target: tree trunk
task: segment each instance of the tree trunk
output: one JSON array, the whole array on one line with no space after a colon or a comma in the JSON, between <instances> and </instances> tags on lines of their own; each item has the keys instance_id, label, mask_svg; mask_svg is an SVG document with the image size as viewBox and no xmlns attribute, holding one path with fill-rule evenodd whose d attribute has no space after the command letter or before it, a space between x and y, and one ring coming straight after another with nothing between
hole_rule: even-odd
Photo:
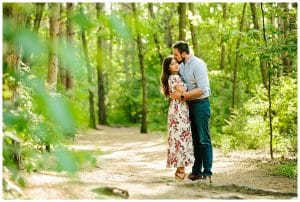
<instances>
[{"instance_id":1,"label":"tree trunk","mask_svg":"<svg viewBox=\"0 0 300 202\"><path fill-rule=\"evenodd\" d=\"M168 12L169 11L164 11L164 15L165 17L163 18L163 22L162 22L164 25L165 34L164 36L167 47L170 49L170 50L172 54L172 48L171 50L173 43L172 34L172 30L170 22L172 17L172 13Z\"/></svg>"},{"instance_id":2,"label":"tree trunk","mask_svg":"<svg viewBox=\"0 0 300 202\"><path fill-rule=\"evenodd\" d=\"M233 80L232 97L232 109L236 108L235 107L236 101L235 103L236 97L236 92L237 80L237 76L239 61L239 52L238 50L240 46L240 42L241 40L239 36L238 39L236 47L236 56L234 65ZM241 19L239 31L242 32L245 19L246 5L248 4L244 3L242 14L242 18Z\"/></svg>"},{"instance_id":3,"label":"tree trunk","mask_svg":"<svg viewBox=\"0 0 300 202\"><path fill-rule=\"evenodd\" d=\"M13 77L18 78L20 73L20 64L21 60L20 60L22 52L22 47L18 48L9 41L3 48L3 73L7 73ZM18 32L17 27L18 25L21 30L25 25L25 14L21 11L16 11L12 3L3 4L3 16L9 19L14 32ZM13 161L19 170L21 168L22 162L21 150L20 145L21 147L21 141L13 136L11 139L12 141L12 148L13 146L12 157ZM18 79L15 79L9 86L9 90L14 93L9 101L13 104L13 110L18 110L20 95L18 88ZM3 77L4 80L8 77Z\"/></svg>"},{"instance_id":4,"label":"tree trunk","mask_svg":"<svg viewBox=\"0 0 300 202\"><path fill-rule=\"evenodd\" d=\"M283 14L281 18L282 24L282 30L284 39L286 46L288 46L287 42L289 33L289 23L290 25L289 18L289 14L288 3L279 3L279 5L282 9L283 10ZM283 62L283 72L284 74L288 74L291 73L291 59L290 59L288 51L285 51L285 53L283 53L281 57Z\"/></svg>"},{"instance_id":5,"label":"tree trunk","mask_svg":"<svg viewBox=\"0 0 300 202\"><path fill-rule=\"evenodd\" d=\"M112 31L113 30L110 30L109 35L109 44L108 53L109 57L108 62L108 67L109 69L113 69L113 62L112 62L114 57L113 54L114 37L114 35ZM108 75L105 80L105 86L109 86L109 84ZM111 14L113 14L113 3L111 3L111 8L110 6ZM111 89L107 88L106 95L110 94L109 93L109 90Z\"/></svg>"},{"instance_id":6,"label":"tree trunk","mask_svg":"<svg viewBox=\"0 0 300 202\"><path fill-rule=\"evenodd\" d=\"M5 45L3 50L4 50L3 54L4 62L3 60L4 66L3 73L9 73L10 75L14 75L18 73L19 70L17 69L19 61L19 57L15 45L11 43L8 43L6 47ZM14 28L14 32L16 32L19 30L16 30L17 24L18 24L17 17L14 13L13 4L7 3L5 4L3 4L3 16L9 20L12 27ZM17 89L9 89L12 90L13 92Z\"/></svg>"},{"instance_id":7,"label":"tree trunk","mask_svg":"<svg viewBox=\"0 0 300 202\"><path fill-rule=\"evenodd\" d=\"M49 3L50 15L49 19L50 33L50 40L49 38L50 44L49 51L48 66L48 70L47 79L48 87L50 91L56 91L57 79L58 59L57 47L58 39L57 34L58 36L59 30L59 26L60 8L58 3ZM50 143L46 143L46 149L49 153L51 151L50 147Z\"/></svg>"},{"instance_id":8,"label":"tree trunk","mask_svg":"<svg viewBox=\"0 0 300 202\"><path fill-rule=\"evenodd\" d=\"M66 25L67 35L67 50L70 51L74 51L75 50L74 41L74 30L73 25L72 18L74 14L74 3L67 3L67 21ZM66 64L68 65L66 69L66 84L65 82L66 90L68 91L72 91L74 88L74 79L72 73L71 67L70 65L72 64Z\"/></svg>"},{"instance_id":9,"label":"tree trunk","mask_svg":"<svg viewBox=\"0 0 300 202\"><path fill-rule=\"evenodd\" d=\"M160 59L161 65L163 61L163 56L161 52L160 44L158 35L156 31L154 31L153 35L155 46L156 44L157 51ZM156 17L155 16L153 8L153 3L148 3L148 7L149 13L153 21L154 20L155 20ZM154 26L154 22L152 25Z\"/></svg>"},{"instance_id":10,"label":"tree trunk","mask_svg":"<svg viewBox=\"0 0 300 202\"><path fill-rule=\"evenodd\" d=\"M44 10L45 3L38 3L34 4L36 5L36 10L33 29L34 32L38 32L38 31L40 27L41 22Z\"/></svg>"},{"instance_id":11,"label":"tree trunk","mask_svg":"<svg viewBox=\"0 0 300 202\"><path fill-rule=\"evenodd\" d=\"M193 24L191 19L190 21L190 27L192 40L194 53L195 56L200 57L200 49L197 38L196 32L196 28ZM189 9L194 17L195 14L194 3L189 3L188 6L189 4Z\"/></svg>"},{"instance_id":12,"label":"tree trunk","mask_svg":"<svg viewBox=\"0 0 300 202\"><path fill-rule=\"evenodd\" d=\"M271 159L274 159L273 152L273 135L272 118L272 108L271 91L271 66L268 62L267 64L268 70L268 100L269 106L268 110L269 120L269 127L270 135L269 133L270 139L269 143L270 151L270 155ZM265 24L264 18L264 14L263 3L261 3L261 8L263 24L263 33L265 45L267 48L268 44L266 37Z\"/></svg>"},{"instance_id":13,"label":"tree trunk","mask_svg":"<svg viewBox=\"0 0 300 202\"><path fill-rule=\"evenodd\" d=\"M261 56L259 57L260 61L260 66L262 82L265 88L267 89L267 67L266 63L262 58ZM255 29L259 31L260 30L258 20L256 7L256 3L250 3L251 12L252 16L252 20L254 25L254 29ZM258 41L260 40L259 38Z\"/></svg>"},{"instance_id":14,"label":"tree trunk","mask_svg":"<svg viewBox=\"0 0 300 202\"><path fill-rule=\"evenodd\" d=\"M88 48L85 31L82 27L81 30L81 35L83 50L85 60L87 69L87 73L89 88L88 87L89 97L89 127L96 129L96 122L94 104L94 94L91 87L93 85L92 82L92 73L91 66L89 58ZM80 6L80 11L83 16L82 5L80 5Z\"/></svg>"},{"instance_id":15,"label":"tree trunk","mask_svg":"<svg viewBox=\"0 0 300 202\"><path fill-rule=\"evenodd\" d=\"M59 35L59 43L61 47L65 47L66 45L66 27L64 19L63 21L64 11L64 5L62 2L60 5L60 19L59 32L58 37ZM62 86L65 86L66 82L66 70L65 65L66 67L65 60L62 59L58 61L58 71L59 81Z\"/></svg>"},{"instance_id":16,"label":"tree trunk","mask_svg":"<svg viewBox=\"0 0 300 202\"><path fill-rule=\"evenodd\" d=\"M134 24L136 32L137 32L137 38L136 38L138 49L139 55L138 53L139 59L141 72L142 78L142 88L143 96L142 113L141 132L142 133L147 133L147 84L145 71L144 62L144 58L143 51L141 33L140 35L138 24L137 25L138 20L136 7L135 3L132 3L132 8L134 16L134 20L135 24Z\"/></svg>"},{"instance_id":17,"label":"tree trunk","mask_svg":"<svg viewBox=\"0 0 300 202\"><path fill-rule=\"evenodd\" d=\"M92 84L92 79L91 66L90 64L88 51L87 47L87 43L86 38L85 31L82 30L82 42L84 53L87 69L88 79L89 87L88 92L89 90L89 127L94 128L96 128L96 126L95 111L94 106L94 94L91 88Z\"/></svg>"},{"instance_id":18,"label":"tree trunk","mask_svg":"<svg viewBox=\"0 0 300 202\"><path fill-rule=\"evenodd\" d=\"M27 50L23 50L22 54L20 55L22 59L21 60L23 64L29 67L31 64L31 52ZM25 16L25 29L29 31L30 29L31 31L32 17L33 19L32 14L33 13L27 13L26 11Z\"/></svg>"},{"instance_id":19,"label":"tree trunk","mask_svg":"<svg viewBox=\"0 0 300 202\"><path fill-rule=\"evenodd\" d=\"M221 42L221 52L220 56L221 54L220 63L220 70L221 70L225 69L225 65L226 53L226 48L224 40L224 38L222 35ZM224 24L221 26L225 27L224 25L226 21L227 19L227 3L222 3L223 17L223 22Z\"/></svg>"},{"instance_id":20,"label":"tree trunk","mask_svg":"<svg viewBox=\"0 0 300 202\"><path fill-rule=\"evenodd\" d=\"M51 3L49 4L50 12L50 16L49 20L50 28L50 41L49 60L48 67L47 82L49 86L50 89L55 90L56 90L57 78L58 55L57 52L57 43L58 39L57 36L59 32L59 11L60 11L58 3Z\"/></svg>"},{"instance_id":21,"label":"tree trunk","mask_svg":"<svg viewBox=\"0 0 300 202\"><path fill-rule=\"evenodd\" d=\"M178 9L179 19L179 41L185 41L186 39L186 23L187 19L186 15L187 5L186 3L179 3Z\"/></svg>"},{"instance_id":22,"label":"tree trunk","mask_svg":"<svg viewBox=\"0 0 300 202\"><path fill-rule=\"evenodd\" d=\"M35 6L36 7L35 16L34 20L33 29L32 31L36 33L38 33L38 32L40 25L44 9L44 7L45 3L36 3ZM32 54L31 52L27 51L27 55L24 58L24 62L27 66L31 66ZM31 16L30 17L31 19Z\"/></svg>"},{"instance_id":23,"label":"tree trunk","mask_svg":"<svg viewBox=\"0 0 300 202\"><path fill-rule=\"evenodd\" d=\"M103 40L101 36L98 32L97 41L97 68L98 88L98 123L101 124L107 124L106 119L106 113L105 100L104 81L104 75L103 71L104 63L104 59L103 54L104 56L104 50L105 50L103 46L104 44L104 38ZM96 3L97 17L99 19L101 12L104 12L104 3ZM103 28L101 25L99 28L99 31L100 33Z\"/></svg>"}]
</instances>

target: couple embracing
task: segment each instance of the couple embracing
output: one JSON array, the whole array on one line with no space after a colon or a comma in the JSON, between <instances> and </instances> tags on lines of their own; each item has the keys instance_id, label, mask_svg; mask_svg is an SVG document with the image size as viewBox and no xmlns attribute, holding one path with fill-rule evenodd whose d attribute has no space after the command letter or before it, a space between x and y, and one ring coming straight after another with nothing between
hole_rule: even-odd
<instances>
[{"instance_id":1,"label":"couple embracing","mask_svg":"<svg viewBox=\"0 0 300 202\"><path fill-rule=\"evenodd\" d=\"M176 167L175 179L180 181L185 179L196 180L207 180L211 183L212 167L212 161L213 157L211 140L209 132L210 108L209 96L210 94L210 88L206 64L202 60L191 54L187 42L180 41L173 45L173 56L166 57L163 61L161 79L161 89L166 98L170 99L168 114L168 140L167 167ZM193 164L192 171L188 176L185 172L185 167Z\"/></svg>"}]
</instances>

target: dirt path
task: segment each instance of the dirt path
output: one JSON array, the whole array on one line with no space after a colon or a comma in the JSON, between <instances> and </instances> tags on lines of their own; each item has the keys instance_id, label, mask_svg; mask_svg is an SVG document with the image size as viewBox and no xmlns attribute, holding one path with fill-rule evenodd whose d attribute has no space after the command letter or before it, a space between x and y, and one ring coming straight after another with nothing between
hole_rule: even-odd
<instances>
[{"instance_id":1,"label":"dirt path","mask_svg":"<svg viewBox=\"0 0 300 202\"><path fill-rule=\"evenodd\" d=\"M126 195L118 189L129 191L129 199L196 199L200 198L219 199L284 199L297 198L297 183L296 179L272 176L262 167L257 164L258 161L268 157L267 154L250 152L244 153L232 153L228 155L224 155L218 150L214 149L213 182L211 185L200 182L175 182L173 178L174 169L165 169L166 153L166 138L162 135L158 133L140 134L138 128L112 128L104 126L99 126L100 130L90 130L76 137L74 144L69 146L77 150L102 151L97 157L97 167L83 169L78 173L76 178L70 177L66 174L53 172L23 173L29 185L24 191L23 198L28 199L106 199L120 198ZM110 196L110 192L116 193ZM187 171L191 170L190 166Z\"/></svg>"}]
</instances>

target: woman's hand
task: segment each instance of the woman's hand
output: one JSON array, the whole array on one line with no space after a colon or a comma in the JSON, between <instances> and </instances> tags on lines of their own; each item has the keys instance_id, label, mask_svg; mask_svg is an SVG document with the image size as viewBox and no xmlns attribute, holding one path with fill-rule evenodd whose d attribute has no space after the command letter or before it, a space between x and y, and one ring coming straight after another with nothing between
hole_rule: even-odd
<instances>
[{"instance_id":1,"label":"woman's hand","mask_svg":"<svg viewBox=\"0 0 300 202\"><path fill-rule=\"evenodd\" d=\"M172 93L170 93L170 98L176 100L180 100L181 98L180 99L181 93L177 91L176 91Z\"/></svg>"},{"instance_id":2,"label":"woman's hand","mask_svg":"<svg viewBox=\"0 0 300 202\"><path fill-rule=\"evenodd\" d=\"M187 91L186 90L184 86L180 85L176 85L175 88L175 90L179 92L179 93L183 93Z\"/></svg>"}]
</instances>

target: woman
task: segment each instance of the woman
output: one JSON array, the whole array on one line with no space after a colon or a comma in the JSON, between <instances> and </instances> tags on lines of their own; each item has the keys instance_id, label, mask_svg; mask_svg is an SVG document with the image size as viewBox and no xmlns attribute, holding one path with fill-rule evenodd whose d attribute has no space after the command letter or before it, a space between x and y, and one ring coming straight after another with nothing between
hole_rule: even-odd
<instances>
[{"instance_id":1,"label":"woman","mask_svg":"<svg viewBox=\"0 0 300 202\"><path fill-rule=\"evenodd\" d=\"M168 141L167 164L168 168L172 167L176 167L175 178L177 180L184 180L186 176L185 167L193 163L194 159L193 151L192 138L189 116L189 111L187 103L184 101L174 100L170 99L170 102L168 112ZM161 76L161 90L165 97L168 98L170 93L175 91L179 91L181 93L185 92L187 89L181 78L179 74L179 65L175 59L171 56L164 58L162 68L163 68Z\"/></svg>"}]
</instances>

